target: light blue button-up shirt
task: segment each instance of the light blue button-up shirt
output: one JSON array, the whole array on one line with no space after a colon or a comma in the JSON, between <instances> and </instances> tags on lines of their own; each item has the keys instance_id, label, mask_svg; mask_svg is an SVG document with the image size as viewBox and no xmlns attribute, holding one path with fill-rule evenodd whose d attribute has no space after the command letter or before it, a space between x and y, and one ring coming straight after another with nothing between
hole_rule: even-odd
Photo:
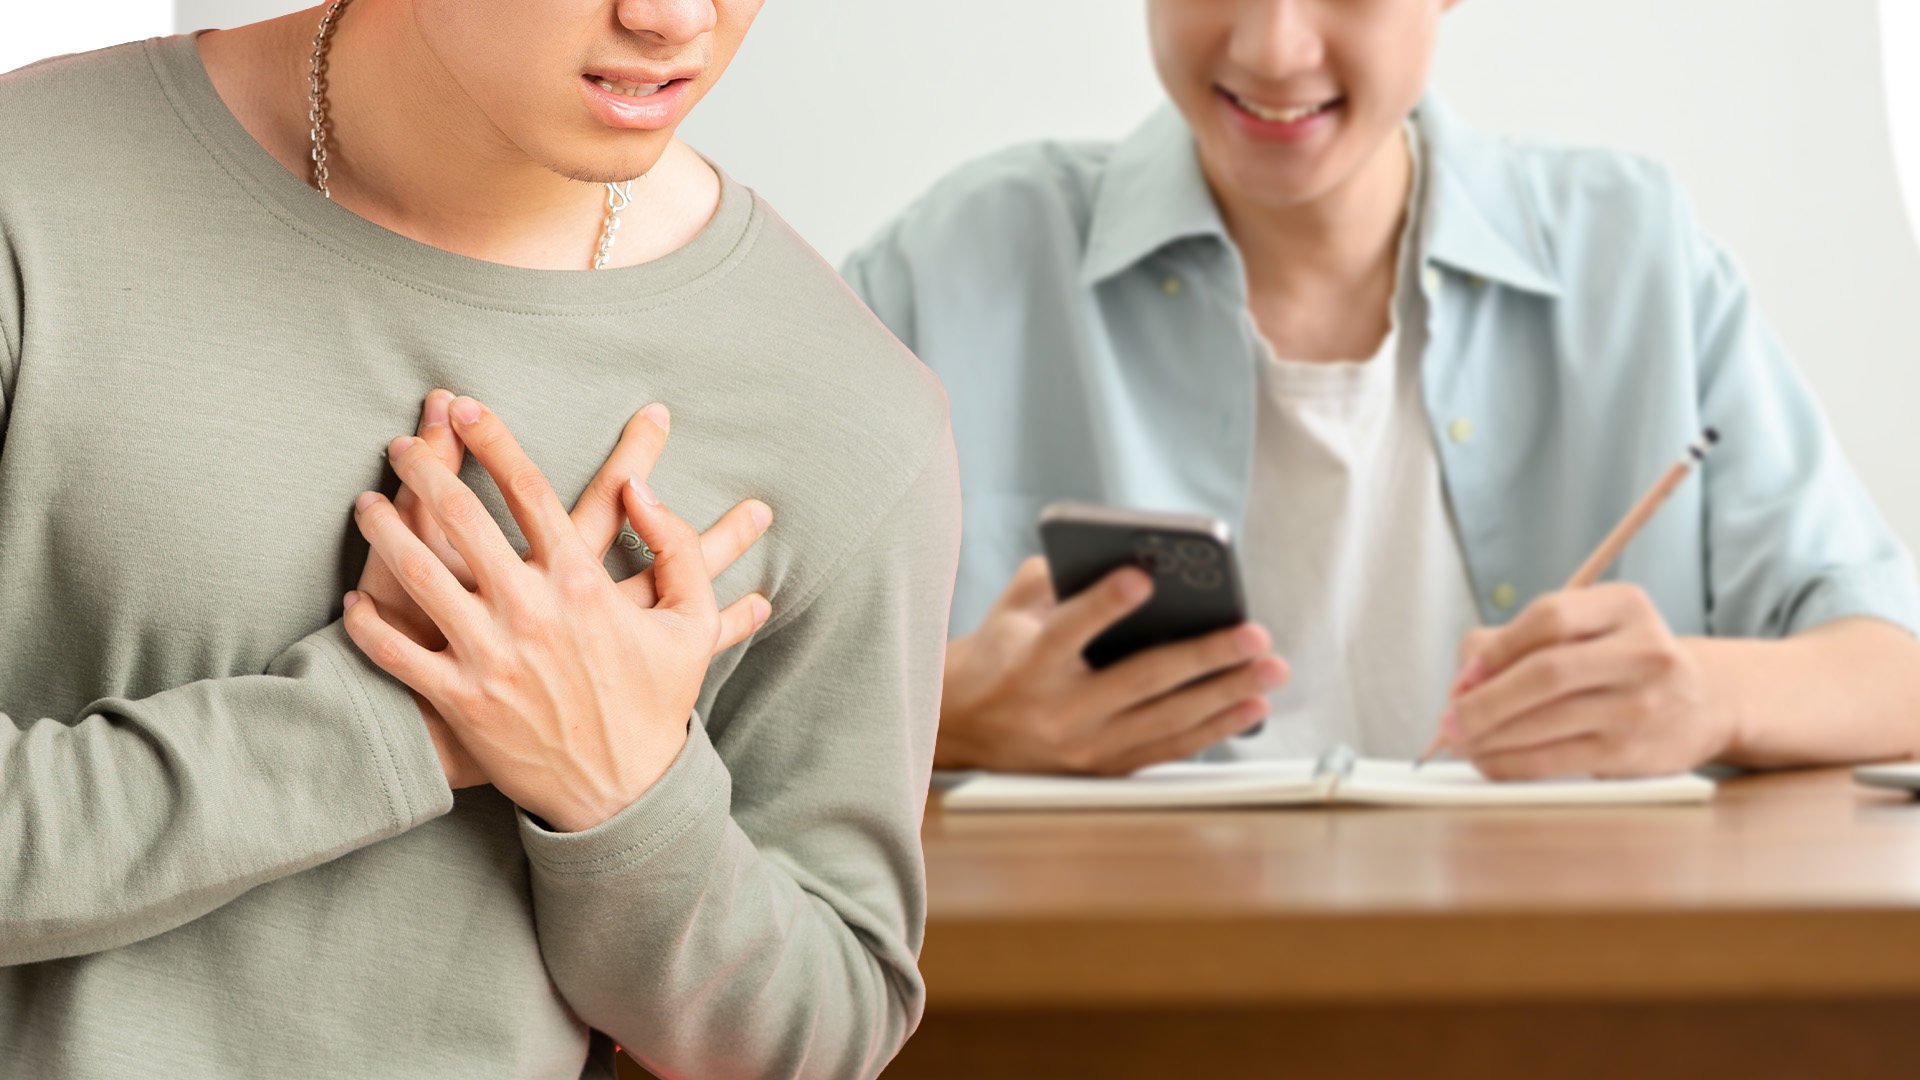
<instances>
[{"instance_id":1,"label":"light blue button-up shirt","mask_svg":"<svg viewBox=\"0 0 1920 1080\"><path fill-rule=\"evenodd\" d=\"M1702 233L1669 174L1629 155L1518 144L1475 133L1431 97L1414 114L1430 176L1417 246L1428 342L1420 364L1423 394L1449 505L1483 620L1498 624L1565 580L1651 482L1710 424L1722 443L1635 540L1608 576L1643 586L1677 634L1781 637L1842 616L1877 616L1913 630L1920 626L1920 595L1909 558L1874 508L1731 260ZM1070 499L1219 516L1239 530L1252 474L1257 366L1265 354L1248 310L1244 268L1203 177L1189 130L1168 108L1120 144L1027 145L966 166L938 185L847 261L846 279L947 385L961 461L965 529L951 630L972 630L1025 556L1037 552L1036 513L1049 500Z\"/></svg>"}]
</instances>

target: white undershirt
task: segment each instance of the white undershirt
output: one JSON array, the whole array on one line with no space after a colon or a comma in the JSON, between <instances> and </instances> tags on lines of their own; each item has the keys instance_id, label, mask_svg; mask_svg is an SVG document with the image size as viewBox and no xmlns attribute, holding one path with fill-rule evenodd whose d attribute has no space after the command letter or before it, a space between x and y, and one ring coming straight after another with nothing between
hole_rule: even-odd
<instances>
[{"instance_id":1,"label":"white undershirt","mask_svg":"<svg viewBox=\"0 0 1920 1080\"><path fill-rule=\"evenodd\" d=\"M1367 756L1404 757L1418 754L1431 738L1453 676L1459 640L1479 619L1446 499L1419 380L1426 318L1409 253L1418 234L1420 175L1417 135L1408 134L1415 151L1415 180L1399 257L1392 327L1373 358L1355 362L1300 362L1277 358L1261 347L1255 462L1240 553L1251 617L1269 629L1292 670L1291 682L1271 695L1272 711L1261 734L1230 740L1215 757L1310 756L1343 741Z\"/></svg>"}]
</instances>

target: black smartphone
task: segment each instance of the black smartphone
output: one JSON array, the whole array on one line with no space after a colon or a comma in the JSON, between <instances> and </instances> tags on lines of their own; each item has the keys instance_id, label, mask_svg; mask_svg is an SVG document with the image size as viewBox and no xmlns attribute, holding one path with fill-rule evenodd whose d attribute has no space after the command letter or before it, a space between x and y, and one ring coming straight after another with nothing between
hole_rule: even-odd
<instances>
[{"instance_id":1,"label":"black smartphone","mask_svg":"<svg viewBox=\"0 0 1920 1080\"><path fill-rule=\"evenodd\" d=\"M1044 508L1039 521L1040 536L1056 595L1063 600L1081 592L1123 566L1137 566L1151 576L1155 589L1148 602L1095 639L1085 650L1086 661L1094 668L1104 668L1143 650L1229 628L1247 621L1246 605L1227 524L1212 517L1148 512L1077 503L1056 503Z\"/></svg>"}]
</instances>

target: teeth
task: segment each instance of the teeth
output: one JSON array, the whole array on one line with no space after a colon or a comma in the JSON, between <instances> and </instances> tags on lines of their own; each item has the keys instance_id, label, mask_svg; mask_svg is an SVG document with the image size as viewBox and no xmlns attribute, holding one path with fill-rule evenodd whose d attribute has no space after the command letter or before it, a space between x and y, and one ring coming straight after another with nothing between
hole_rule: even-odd
<instances>
[{"instance_id":1,"label":"teeth","mask_svg":"<svg viewBox=\"0 0 1920 1080\"><path fill-rule=\"evenodd\" d=\"M1246 100L1235 95L1235 100L1249 112L1263 121L1277 123L1294 123L1324 111L1329 103L1310 106L1300 106L1281 109L1271 109Z\"/></svg>"},{"instance_id":2,"label":"teeth","mask_svg":"<svg viewBox=\"0 0 1920 1080\"><path fill-rule=\"evenodd\" d=\"M638 84L621 81L598 79L595 83L604 91L631 97L643 97L653 95L667 84Z\"/></svg>"}]
</instances>

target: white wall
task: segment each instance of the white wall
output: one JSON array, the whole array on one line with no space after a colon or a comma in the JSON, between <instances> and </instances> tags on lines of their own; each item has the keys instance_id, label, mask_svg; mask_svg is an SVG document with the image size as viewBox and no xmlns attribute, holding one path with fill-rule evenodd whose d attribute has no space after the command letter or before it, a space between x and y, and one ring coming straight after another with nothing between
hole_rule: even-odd
<instances>
[{"instance_id":1,"label":"white wall","mask_svg":"<svg viewBox=\"0 0 1920 1080\"><path fill-rule=\"evenodd\" d=\"M85 3L47 3L42 0L0 0L0 73L45 57L87 50L170 32L174 14L172 0L89 0Z\"/></svg>"},{"instance_id":2,"label":"white wall","mask_svg":"<svg viewBox=\"0 0 1920 1080\"><path fill-rule=\"evenodd\" d=\"M226 28L318 5L323 0L170 0L177 12L175 26L182 31L210 28Z\"/></svg>"},{"instance_id":3,"label":"white wall","mask_svg":"<svg viewBox=\"0 0 1920 1080\"><path fill-rule=\"evenodd\" d=\"M1458 107L1486 129L1635 150L1672 164L1692 192L1702 218L1746 266L1762 303L1822 398L1857 466L1908 543L1920 548L1920 471L1914 468L1913 412L1920 385L1920 252L1905 227L1886 134L1875 4L1771 0L1620 0L1599 4L1506 0L1471 0L1448 18L1435 80ZM1002 144L1040 137L1113 137L1126 132L1158 99L1145 47L1141 0L769 0L733 71L687 125L687 138L767 195L828 257L836 259L946 169ZM222 25L290 10L295 0L177 0L182 28ZM100 24L96 2L84 21Z\"/></svg>"},{"instance_id":4,"label":"white wall","mask_svg":"<svg viewBox=\"0 0 1920 1080\"><path fill-rule=\"evenodd\" d=\"M1887 133L1876 5L1861 1L1811 4L1800 0L1617 0L1602 4L1501 0L1471 0L1449 17L1436 78L1453 103L1487 129L1631 149L1671 164L1690 190L1699 215L1748 272L1760 302L1822 400L1852 460L1909 546L1920 549L1920 428L1913 419L1920 390L1920 252L1906 223Z\"/></svg>"},{"instance_id":5,"label":"white wall","mask_svg":"<svg viewBox=\"0 0 1920 1080\"><path fill-rule=\"evenodd\" d=\"M1041 139L1111 139L1124 135L1162 99L1148 56L1141 0L768 0L732 69L684 127L687 139L743 181L759 188L789 221L835 262L953 165L1013 143Z\"/></svg>"}]
</instances>

